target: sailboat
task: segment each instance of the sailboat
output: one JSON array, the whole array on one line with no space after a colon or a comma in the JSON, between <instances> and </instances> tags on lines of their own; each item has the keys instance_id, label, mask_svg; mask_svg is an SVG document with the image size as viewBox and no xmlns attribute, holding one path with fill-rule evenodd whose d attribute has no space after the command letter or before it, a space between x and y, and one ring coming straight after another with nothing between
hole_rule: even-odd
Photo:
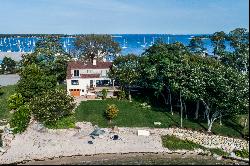
<instances>
[{"instance_id":1,"label":"sailboat","mask_svg":"<svg viewBox=\"0 0 250 166\"><path fill-rule=\"evenodd\" d=\"M144 44L140 45L143 47L146 47L146 43L147 44L145 40L145 35L144 38Z\"/></svg>"},{"instance_id":2,"label":"sailboat","mask_svg":"<svg viewBox=\"0 0 250 166\"><path fill-rule=\"evenodd\" d=\"M123 49L128 48L126 46L126 42L124 38L123 47L122 46Z\"/></svg>"},{"instance_id":3,"label":"sailboat","mask_svg":"<svg viewBox=\"0 0 250 166\"><path fill-rule=\"evenodd\" d=\"M154 43L154 38L153 36L153 41L151 41L151 44L149 46L151 47Z\"/></svg>"}]
</instances>

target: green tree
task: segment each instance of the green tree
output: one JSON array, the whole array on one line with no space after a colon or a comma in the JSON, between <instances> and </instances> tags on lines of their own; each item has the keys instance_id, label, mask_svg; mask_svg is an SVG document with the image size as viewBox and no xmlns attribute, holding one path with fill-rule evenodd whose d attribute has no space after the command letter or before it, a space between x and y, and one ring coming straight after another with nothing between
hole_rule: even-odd
<instances>
[{"instance_id":1,"label":"green tree","mask_svg":"<svg viewBox=\"0 0 250 166\"><path fill-rule=\"evenodd\" d=\"M197 36L193 37L190 41L190 42L188 46L191 52L197 54L202 55L205 50L204 43L202 40L202 36Z\"/></svg>"},{"instance_id":2,"label":"green tree","mask_svg":"<svg viewBox=\"0 0 250 166\"><path fill-rule=\"evenodd\" d=\"M249 32L244 28L237 28L229 32L228 37L229 38L227 38L230 43L230 46L235 50L231 53L229 53L224 56L222 60L225 64L227 64L232 67L238 70L243 72L247 72L249 68Z\"/></svg>"},{"instance_id":3,"label":"green tree","mask_svg":"<svg viewBox=\"0 0 250 166\"><path fill-rule=\"evenodd\" d=\"M20 93L16 93L12 95L8 98L8 106L10 110L15 110L17 109L24 104L24 101L22 95Z\"/></svg>"},{"instance_id":4,"label":"green tree","mask_svg":"<svg viewBox=\"0 0 250 166\"><path fill-rule=\"evenodd\" d=\"M168 105L167 98L169 98L170 108L171 113L173 114L172 105L172 94L175 93L179 94L179 88L177 88L177 81L176 83L178 77L180 80L182 79L180 73L185 71L182 64L184 63L184 56L189 54L189 52L183 44L179 43L169 44L159 43L149 48L144 54L140 62L140 66L141 74L141 81L140 79L141 86L154 89L156 96L162 96L164 100L165 105ZM181 115L182 113L182 106L181 108Z\"/></svg>"},{"instance_id":5,"label":"green tree","mask_svg":"<svg viewBox=\"0 0 250 166\"><path fill-rule=\"evenodd\" d=\"M3 60L1 65L2 73L15 73L16 63L14 60L9 57L6 57L6 55L3 59Z\"/></svg>"},{"instance_id":6,"label":"green tree","mask_svg":"<svg viewBox=\"0 0 250 166\"><path fill-rule=\"evenodd\" d=\"M220 32L216 32L212 35L210 37L212 44L214 48L214 52L213 50L214 55L219 55L219 56L225 52L225 47L226 49L225 42L227 38L227 36L225 32L221 31Z\"/></svg>"},{"instance_id":7,"label":"green tree","mask_svg":"<svg viewBox=\"0 0 250 166\"><path fill-rule=\"evenodd\" d=\"M60 83L64 81L66 77L67 64L68 62L71 58L69 54L68 54L63 50L58 38L49 36L41 40L40 40L36 43L36 47L34 52L30 54L26 54L22 56L22 59L20 63L22 67L24 67L33 63L37 65L48 75L52 75L56 76L57 82Z\"/></svg>"},{"instance_id":8,"label":"green tree","mask_svg":"<svg viewBox=\"0 0 250 166\"><path fill-rule=\"evenodd\" d=\"M30 121L31 116L30 111L28 105L23 105L18 108L17 109L13 114L11 117L10 124L11 127L14 128L13 132L16 133L21 133L25 131L28 126L28 125Z\"/></svg>"},{"instance_id":9,"label":"green tree","mask_svg":"<svg viewBox=\"0 0 250 166\"><path fill-rule=\"evenodd\" d=\"M53 88L56 86L56 77L51 75L47 76L39 66L35 64L31 64L22 69L20 73L20 80L18 81L16 91L21 94L24 98L25 101L28 101L35 96L38 96L42 94L43 92Z\"/></svg>"},{"instance_id":10,"label":"green tree","mask_svg":"<svg viewBox=\"0 0 250 166\"><path fill-rule=\"evenodd\" d=\"M111 35L102 35L90 34L92 35L87 35L77 36L75 43L75 48L74 53L77 58L85 61L86 60L91 62L95 59L100 60L109 56L111 56L116 57L117 55L121 50L121 49L118 43L112 40L112 39Z\"/></svg>"},{"instance_id":11,"label":"green tree","mask_svg":"<svg viewBox=\"0 0 250 166\"><path fill-rule=\"evenodd\" d=\"M139 77L138 66L138 58L136 55L132 54L129 54L125 56L120 56L115 59L109 73L108 73L110 78L112 78L117 81L123 86L121 87L128 87L129 97L130 102L131 100L131 95L130 91L131 85L132 85L136 82L138 77Z\"/></svg>"},{"instance_id":12,"label":"green tree","mask_svg":"<svg viewBox=\"0 0 250 166\"><path fill-rule=\"evenodd\" d=\"M60 118L69 116L73 114L73 110L75 107L74 98L71 96L67 95L67 91L60 89L55 88L57 89L52 89L42 93L42 94L33 98L32 99L30 103L30 108L35 118L46 125L52 125L56 123Z\"/></svg>"}]
</instances>

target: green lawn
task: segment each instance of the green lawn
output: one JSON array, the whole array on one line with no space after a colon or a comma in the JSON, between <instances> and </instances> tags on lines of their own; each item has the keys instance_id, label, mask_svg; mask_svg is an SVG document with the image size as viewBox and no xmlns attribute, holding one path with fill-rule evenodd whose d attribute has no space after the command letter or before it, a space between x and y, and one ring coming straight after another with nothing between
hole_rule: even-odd
<instances>
[{"instance_id":1,"label":"green lawn","mask_svg":"<svg viewBox=\"0 0 250 166\"><path fill-rule=\"evenodd\" d=\"M9 86L5 86L1 88L3 92L2 96L1 94L0 97L0 119L8 119L10 114L8 109L7 106L7 100L9 96L15 93L15 85L7 85Z\"/></svg>"},{"instance_id":2,"label":"green lawn","mask_svg":"<svg viewBox=\"0 0 250 166\"><path fill-rule=\"evenodd\" d=\"M177 114L171 115L170 113L159 108L143 109L140 105L140 103L135 101L131 102L124 100L120 101L116 99L109 99L105 100L99 100L85 101L80 104L76 110L76 121L88 121L101 127L109 127L115 125L122 127L161 127L163 128L177 126L175 127L180 127L180 116ZM236 124L230 121L227 125L223 125L221 126L217 123L214 124L212 130L214 134L218 134L225 135L233 137L242 137L242 136L238 129L235 128ZM119 110L118 115L113 121L112 119L112 124L110 124L104 115L105 110L108 104L116 104ZM183 127L186 128L206 131L207 125L205 121L201 123L195 121L183 119ZM160 122L163 124L160 126L154 126L154 122Z\"/></svg>"},{"instance_id":3,"label":"green lawn","mask_svg":"<svg viewBox=\"0 0 250 166\"><path fill-rule=\"evenodd\" d=\"M228 156L228 153L227 153L222 150L218 148L207 148L200 145L191 141L187 140L183 140L178 138L174 136L166 135L165 135L161 137L163 146L169 149L170 150L191 150L198 149L209 150L212 154L216 154L222 156Z\"/></svg>"}]
</instances>

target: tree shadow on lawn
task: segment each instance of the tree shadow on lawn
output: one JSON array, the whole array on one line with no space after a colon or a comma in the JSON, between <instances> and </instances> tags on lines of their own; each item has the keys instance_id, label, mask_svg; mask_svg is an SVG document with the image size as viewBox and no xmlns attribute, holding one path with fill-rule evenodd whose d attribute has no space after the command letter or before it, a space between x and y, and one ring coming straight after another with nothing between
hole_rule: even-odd
<instances>
[{"instance_id":1,"label":"tree shadow on lawn","mask_svg":"<svg viewBox=\"0 0 250 166\"><path fill-rule=\"evenodd\" d=\"M243 129L241 125L234 122L231 121L233 120L224 120L223 122L225 125L226 126L233 129L235 131L240 134L243 139L244 135L242 132Z\"/></svg>"}]
</instances>

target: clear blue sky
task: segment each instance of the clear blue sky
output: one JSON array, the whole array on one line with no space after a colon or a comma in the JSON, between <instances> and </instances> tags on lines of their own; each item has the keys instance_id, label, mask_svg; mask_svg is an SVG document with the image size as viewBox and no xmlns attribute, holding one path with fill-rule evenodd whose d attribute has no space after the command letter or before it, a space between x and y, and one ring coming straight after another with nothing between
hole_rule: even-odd
<instances>
[{"instance_id":1,"label":"clear blue sky","mask_svg":"<svg viewBox=\"0 0 250 166\"><path fill-rule=\"evenodd\" d=\"M207 33L213 33L221 30L228 32L237 27L249 28L249 0L0 0L0 9L1 13L0 22L0 33L62 33L67 34L90 33L106 33L110 34L119 33L167 33L184 34Z\"/></svg>"}]
</instances>

